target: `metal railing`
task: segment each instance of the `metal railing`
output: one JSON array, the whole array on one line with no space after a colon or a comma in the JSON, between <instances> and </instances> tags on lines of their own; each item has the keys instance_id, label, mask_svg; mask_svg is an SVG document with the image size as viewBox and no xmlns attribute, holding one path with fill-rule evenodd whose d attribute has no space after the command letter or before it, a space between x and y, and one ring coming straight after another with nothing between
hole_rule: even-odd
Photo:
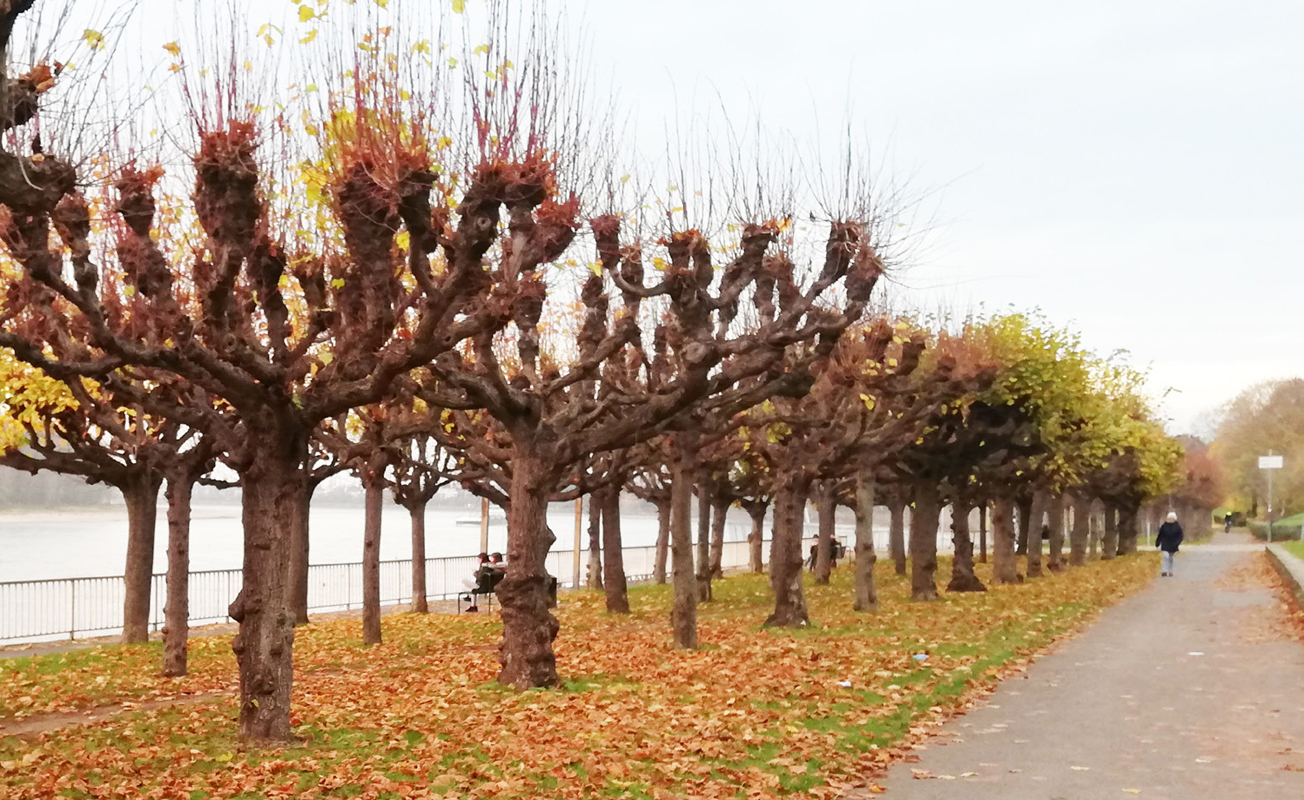
<instances>
[{"instance_id":1,"label":"metal railing","mask_svg":"<svg viewBox=\"0 0 1304 800\"><path fill-rule=\"evenodd\" d=\"M120 576L0 582L0 645L114 634L123 628L124 577ZM308 575L308 604L310 613L351 610L362 606L362 563L311 564ZM228 606L242 588L242 572L238 569L191 572L189 586L189 616L192 627L229 621ZM478 562L475 555L426 559L427 599L446 600L468 591L462 581L473 576ZM411 559L380 562L381 605L408 603L411 599ZM625 573L631 581L651 578L654 569L655 546L624 548ZM547 572L562 579L561 587L572 587L573 549L550 552L547 558ZM162 627L166 586L164 573L152 577L150 624L153 631ZM746 566L750 560L747 541L725 541L721 565L727 570Z\"/></svg>"}]
</instances>

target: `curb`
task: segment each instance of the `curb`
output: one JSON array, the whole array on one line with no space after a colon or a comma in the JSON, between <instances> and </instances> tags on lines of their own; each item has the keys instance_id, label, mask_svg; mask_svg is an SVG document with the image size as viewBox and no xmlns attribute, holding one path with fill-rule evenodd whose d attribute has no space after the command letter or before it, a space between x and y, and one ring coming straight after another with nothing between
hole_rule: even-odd
<instances>
[{"instance_id":1,"label":"curb","mask_svg":"<svg viewBox=\"0 0 1304 800\"><path fill-rule=\"evenodd\" d=\"M1280 575L1297 601L1304 605L1304 561L1284 550L1279 544L1269 544L1264 547L1270 559L1269 560Z\"/></svg>"}]
</instances>

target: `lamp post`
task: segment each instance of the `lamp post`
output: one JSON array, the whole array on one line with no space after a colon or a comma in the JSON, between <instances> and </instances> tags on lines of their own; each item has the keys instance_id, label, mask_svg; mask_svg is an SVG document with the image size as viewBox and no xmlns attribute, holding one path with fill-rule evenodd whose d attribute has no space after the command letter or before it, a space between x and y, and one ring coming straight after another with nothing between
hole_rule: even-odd
<instances>
[{"instance_id":1,"label":"lamp post","mask_svg":"<svg viewBox=\"0 0 1304 800\"><path fill-rule=\"evenodd\" d=\"M1268 456L1259 456L1259 468L1267 472L1268 491L1267 496L1267 539L1270 544L1273 540L1272 521L1272 483L1273 471L1283 468L1283 457L1279 455L1273 455L1271 449Z\"/></svg>"}]
</instances>

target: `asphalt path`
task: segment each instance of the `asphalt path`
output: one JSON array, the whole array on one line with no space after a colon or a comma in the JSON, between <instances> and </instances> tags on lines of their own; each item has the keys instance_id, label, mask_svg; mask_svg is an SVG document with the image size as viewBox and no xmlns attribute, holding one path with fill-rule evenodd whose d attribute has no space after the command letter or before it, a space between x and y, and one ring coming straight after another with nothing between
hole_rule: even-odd
<instances>
[{"instance_id":1,"label":"asphalt path","mask_svg":"<svg viewBox=\"0 0 1304 800\"><path fill-rule=\"evenodd\" d=\"M1002 683L985 704L948 724L919 754L920 762L897 764L879 783L888 790L882 797L906 800L1118 800L1132 797L1180 800L1304 800L1304 645L1290 632L1281 595L1270 588L1261 546L1235 535L1217 537L1212 544L1186 548L1178 556L1175 576L1158 578L1144 590L1107 611L1080 636L1033 664L1025 674Z\"/></svg>"}]
</instances>

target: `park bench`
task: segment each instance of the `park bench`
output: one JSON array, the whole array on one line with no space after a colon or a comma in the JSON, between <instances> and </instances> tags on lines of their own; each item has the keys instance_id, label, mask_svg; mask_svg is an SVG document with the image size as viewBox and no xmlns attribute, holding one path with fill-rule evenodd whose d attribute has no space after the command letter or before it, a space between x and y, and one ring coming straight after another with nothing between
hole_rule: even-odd
<instances>
[{"instance_id":1,"label":"park bench","mask_svg":"<svg viewBox=\"0 0 1304 800\"><path fill-rule=\"evenodd\" d=\"M482 569L477 575L477 582L475 587L468 592L458 593L458 614L463 613L463 603L467 603L467 612L479 612L479 598L486 598L488 608L492 609L496 586L504 576L502 572ZM556 577L549 575L547 579L550 606L556 607L559 587L559 582Z\"/></svg>"},{"instance_id":2,"label":"park bench","mask_svg":"<svg viewBox=\"0 0 1304 800\"><path fill-rule=\"evenodd\" d=\"M463 613L463 603L467 604L466 612L479 612L479 602L482 598L486 601L488 609L492 609L495 593L495 586L504 578L504 573L486 565L477 570L475 586L468 592L458 593L458 614Z\"/></svg>"}]
</instances>

